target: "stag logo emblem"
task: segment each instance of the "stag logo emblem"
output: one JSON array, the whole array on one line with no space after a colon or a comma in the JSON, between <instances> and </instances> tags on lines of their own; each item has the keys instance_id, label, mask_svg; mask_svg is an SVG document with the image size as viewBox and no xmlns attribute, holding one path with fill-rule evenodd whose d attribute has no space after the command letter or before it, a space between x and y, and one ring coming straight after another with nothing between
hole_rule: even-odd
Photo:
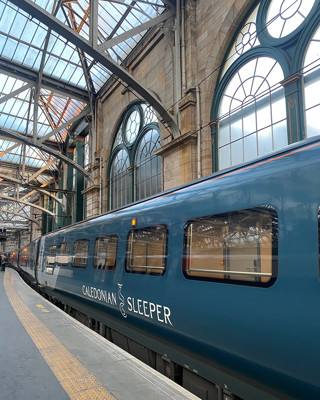
<instances>
[{"instance_id":1,"label":"stag logo emblem","mask_svg":"<svg viewBox=\"0 0 320 400\"><path fill-rule=\"evenodd\" d=\"M127 318L127 315L124 309L125 301L124 297L121 292L123 284L119 284L118 282L118 297L120 301L119 308L121 313L124 318Z\"/></svg>"}]
</instances>

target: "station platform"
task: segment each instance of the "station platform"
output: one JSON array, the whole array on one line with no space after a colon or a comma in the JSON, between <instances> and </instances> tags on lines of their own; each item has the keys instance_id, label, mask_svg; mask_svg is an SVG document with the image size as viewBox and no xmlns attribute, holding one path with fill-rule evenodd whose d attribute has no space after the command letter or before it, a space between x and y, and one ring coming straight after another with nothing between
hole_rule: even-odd
<instances>
[{"instance_id":1,"label":"station platform","mask_svg":"<svg viewBox=\"0 0 320 400\"><path fill-rule=\"evenodd\" d=\"M171 399L182 400L187 399L194 400L198 398L148 366L77 321L42 297L26 284L15 270L7 269L0 272L0 379L1 385L0 400L32 399L51 400L77 399L92 400L114 399L123 400L147 399L158 400Z\"/></svg>"}]
</instances>

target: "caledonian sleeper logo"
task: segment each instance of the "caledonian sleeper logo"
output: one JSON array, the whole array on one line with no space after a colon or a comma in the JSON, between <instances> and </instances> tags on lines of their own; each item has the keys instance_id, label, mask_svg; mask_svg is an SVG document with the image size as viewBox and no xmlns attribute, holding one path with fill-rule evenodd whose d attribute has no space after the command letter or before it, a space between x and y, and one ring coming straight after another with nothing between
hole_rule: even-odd
<instances>
[{"instance_id":1,"label":"caledonian sleeper logo","mask_svg":"<svg viewBox=\"0 0 320 400\"><path fill-rule=\"evenodd\" d=\"M127 318L131 314L141 315L146 318L151 319L160 323L173 326L171 319L171 310L169 307L146 300L130 296L125 297L123 294L123 284L118 283L118 296L113 292L90 286L82 285L82 294L87 297L107 304L113 306L119 307L119 309L123 318Z\"/></svg>"}]
</instances>

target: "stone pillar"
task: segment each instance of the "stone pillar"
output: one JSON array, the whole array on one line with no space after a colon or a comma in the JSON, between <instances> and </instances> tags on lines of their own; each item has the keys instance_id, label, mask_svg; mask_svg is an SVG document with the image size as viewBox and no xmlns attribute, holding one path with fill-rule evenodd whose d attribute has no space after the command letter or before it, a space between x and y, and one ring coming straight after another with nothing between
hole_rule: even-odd
<instances>
[{"instance_id":1,"label":"stone pillar","mask_svg":"<svg viewBox=\"0 0 320 400\"><path fill-rule=\"evenodd\" d=\"M81 221L83 220L84 214L83 196L82 192L84 189L84 176L80 172L76 170L76 182L75 213L75 220L76 222ZM84 165L84 140L82 137L78 137L76 141L76 163L80 165L82 168Z\"/></svg>"}]
</instances>

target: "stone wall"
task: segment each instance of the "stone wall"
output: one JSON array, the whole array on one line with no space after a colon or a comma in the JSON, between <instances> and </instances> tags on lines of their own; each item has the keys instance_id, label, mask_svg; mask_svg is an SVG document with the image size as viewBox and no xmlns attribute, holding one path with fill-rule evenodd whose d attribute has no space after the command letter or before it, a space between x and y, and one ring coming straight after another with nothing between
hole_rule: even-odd
<instances>
[{"instance_id":1,"label":"stone wall","mask_svg":"<svg viewBox=\"0 0 320 400\"><path fill-rule=\"evenodd\" d=\"M149 34L137 53L128 61L129 69L135 78L156 94L167 110L179 113L180 134L175 137L160 122L160 130L162 147L157 153L163 157L163 190L181 185L212 173L213 160L210 121L210 114L218 72L228 46L239 25L252 4L253 0L185 0L185 42L181 43L185 54L185 78L180 96L176 96L175 87L176 83L175 68L175 42L174 19L167 21L165 25ZM107 186L106 177L109 158L115 131L124 110L140 97L119 80L115 80L98 98L97 117L96 155L103 158L103 211L107 210ZM88 208L92 209L91 216L97 211L97 193L94 189L88 197ZM100 186L99 174L95 173L94 187Z\"/></svg>"}]
</instances>

